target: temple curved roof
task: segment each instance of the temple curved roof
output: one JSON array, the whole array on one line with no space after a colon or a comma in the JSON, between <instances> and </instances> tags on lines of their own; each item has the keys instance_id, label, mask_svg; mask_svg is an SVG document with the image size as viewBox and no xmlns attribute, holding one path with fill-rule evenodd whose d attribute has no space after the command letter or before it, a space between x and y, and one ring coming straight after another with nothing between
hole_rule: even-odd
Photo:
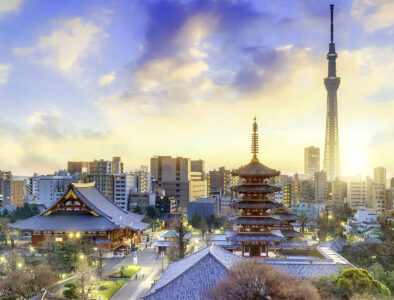
<instances>
[{"instance_id":1,"label":"temple curved roof","mask_svg":"<svg viewBox=\"0 0 394 300\"><path fill-rule=\"evenodd\" d=\"M246 241L244 242L251 241L276 241L287 240L285 239L287 238L282 235L278 235L271 233L263 233L265 234L259 233L247 233L241 232L243 233L237 233L227 239L237 241Z\"/></svg>"},{"instance_id":2,"label":"temple curved roof","mask_svg":"<svg viewBox=\"0 0 394 300\"><path fill-rule=\"evenodd\" d=\"M259 208L264 209L262 208L267 208L267 209L280 207L281 205L280 203L273 201L268 201L270 200L264 201L258 200L254 201L246 200L240 200L242 201L234 202L236 201L229 203L230 207L239 208Z\"/></svg>"},{"instance_id":3,"label":"temple curved roof","mask_svg":"<svg viewBox=\"0 0 394 300\"><path fill-rule=\"evenodd\" d=\"M233 176L247 177L248 176L260 176L269 177L278 176L280 175L280 171L275 170L268 167L258 161L252 160L250 163L235 170L232 173Z\"/></svg>"},{"instance_id":4,"label":"temple curved roof","mask_svg":"<svg viewBox=\"0 0 394 300\"><path fill-rule=\"evenodd\" d=\"M274 216L252 216L248 217L237 217L229 219L228 221L232 223L239 224L248 224L265 225L278 224L282 224L283 222L284 221L279 218L275 218Z\"/></svg>"}]
</instances>

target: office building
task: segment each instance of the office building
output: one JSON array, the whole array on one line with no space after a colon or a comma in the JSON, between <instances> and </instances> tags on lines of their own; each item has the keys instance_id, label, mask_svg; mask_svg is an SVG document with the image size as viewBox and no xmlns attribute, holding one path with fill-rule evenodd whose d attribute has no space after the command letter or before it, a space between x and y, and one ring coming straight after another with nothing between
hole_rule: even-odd
<instances>
[{"instance_id":1,"label":"office building","mask_svg":"<svg viewBox=\"0 0 394 300\"><path fill-rule=\"evenodd\" d=\"M380 215L384 215L386 211L386 193L385 184L374 183L372 184L371 195L371 208L375 209L377 214Z\"/></svg>"},{"instance_id":2,"label":"office building","mask_svg":"<svg viewBox=\"0 0 394 300\"><path fill-rule=\"evenodd\" d=\"M322 203L326 204L327 200L327 175L325 171L320 171L322 172L316 172L314 175L314 187L315 203L324 204Z\"/></svg>"},{"instance_id":3,"label":"office building","mask_svg":"<svg viewBox=\"0 0 394 300\"><path fill-rule=\"evenodd\" d=\"M347 183L347 202L350 208L355 209L357 209L363 206L366 206L367 202L369 198L368 194L369 194L368 190L369 190L367 181L353 181Z\"/></svg>"},{"instance_id":4,"label":"office building","mask_svg":"<svg viewBox=\"0 0 394 300\"><path fill-rule=\"evenodd\" d=\"M137 188L139 193L150 193L152 190L152 184L151 175L149 171L144 168L136 172L137 176Z\"/></svg>"},{"instance_id":5,"label":"office building","mask_svg":"<svg viewBox=\"0 0 394 300\"><path fill-rule=\"evenodd\" d=\"M347 183L342 181L337 178L335 180L329 183L328 182L329 190L329 196L331 204L338 207L344 205L345 199L347 196Z\"/></svg>"},{"instance_id":6,"label":"office building","mask_svg":"<svg viewBox=\"0 0 394 300\"><path fill-rule=\"evenodd\" d=\"M11 180L10 185L10 205L16 207L22 207L24 204L24 181L22 180Z\"/></svg>"},{"instance_id":7,"label":"office building","mask_svg":"<svg viewBox=\"0 0 394 300\"><path fill-rule=\"evenodd\" d=\"M331 37L329 47L329 51L327 55L328 63L328 76L323 80L327 91L327 104L326 125L325 142L323 166L324 171L326 171L328 181L333 181L335 178L340 176L340 163L339 150L338 127L338 116L337 95L337 91L340 83L340 79L336 73L336 64L337 54L335 49L334 36L333 13L334 5L330 5L331 13Z\"/></svg>"},{"instance_id":8,"label":"office building","mask_svg":"<svg viewBox=\"0 0 394 300\"><path fill-rule=\"evenodd\" d=\"M11 205L11 189L10 191L11 186L11 182L13 178L11 171L1 171L0 169L0 194L2 197L2 202L1 200L2 207L6 207Z\"/></svg>"},{"instance_id":9,"label":"office building","mask_svg":"<svg viewBox=\"0 0 394 300\"><path fill-rule=\"evenodd\" d=\"M71 174L78 173L80 174L89 172L88 171L88 162L82 162L68 161L67 166L67 171Z\"/></svg>"},{"instance_id":10,"label":"office building","mask_svg":"<svg viewBox=\"0 0 394 300\"><path fill-rule=\"evenodd\" d=\"M72 176L68 175L58 176L60 175L40 175L34 174L31 180L33 201L31 201L35 204L43 204L48 208L54 203L58 201L64 194L72 182Z\"/></svg>"},{"instance_id":11,"label":"office building","mask_svg":"<svg viewBox=\"0 0 394 300\"><path fill-rule=\"evenodd\" d=\"M166 195L175 197L179 204L182 211L186 212L188 202L194 201L198 198L202 198L206 197L207 191L207 184L205 172L205 166L204 161L200 160L194 161L189 158L183 158L181 157L173 158L169 156L157 156L151 158L150 164L152 176L155 180L157 187L165 190Z\"/></svg>"},{"instance_id":12,"label":"office building","mask_svg":"<svg viewBox=\"0 0 394 300\"><path fill-rule=\"evenodd\" d=\"M113 157L113 161L106 160L100 159L102 160L94 160L93 162L89 162L88 167L88 173L87 178L88 182L95 182L96 186L106 197L112 201L114 201L114 195L113 197L114 187L114 174L118 175L123 173L123 164L121 161L120 157Z\"/></svg>"},{"instance_id":13,"label":"office building","mask_svg":"<svg viewBox=\"0 0 394 300\"><path fill-rule=\"evenodd\" d=\"M129 206L129 200L130 194L131 192L136 190L137 188L137 178L135 174L125 173L116 175L113 176L114 180L114 191L113 195L114 199L114 204L121 208L125 210L128 210Z\"/></svg>"},{"instance_id":14,"label":"office building","mask_svg":"<svg viewBox=\"0 0 394 300\"><path fill-rule=\"evenodd\" d=\"M386 169L383 167L376 167L378 168L374 168L374 183L380 184L384 184L382 185L386 186Z\"/></svg>"},{"instance_id":15,"label":"office building","mask_svg":"<svg viewBox=\"0 0 394 300\"><path fill-rule=\"evenodd\" d=\"M318 147L311 146L304 149L304 174L308 175L313 176L315 173L320 171L320 148Z\"/></svg>"},{"instance_id":16,"label":"office building","mask_svg":"<svg viewBox=\"0 0 394 300\"><path fill-rule=\"evenodd\" d=\"M215 170L207 172L207 185L208 191L207 189L208 196L215 195L226 196L231 197L231 186L235 185L233 177L230 170L226 170L225 167L220 167L219 170Z\"/></svg>"}]
</instances>

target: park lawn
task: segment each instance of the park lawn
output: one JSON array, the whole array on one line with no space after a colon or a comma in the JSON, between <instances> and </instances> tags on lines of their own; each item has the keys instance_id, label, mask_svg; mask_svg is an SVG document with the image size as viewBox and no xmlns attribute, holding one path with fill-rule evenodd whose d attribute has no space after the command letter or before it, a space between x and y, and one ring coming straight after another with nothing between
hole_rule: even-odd
<instances>
[{"instance_id":1,"label":"park lawn","mask_svg":"<svg viewBox=\"0 0 394 300\"><path fill-rule=\"evenodd\" d=\"M129 266L125 266L124 269L119 269L109 274L108 273L108 277L113 278L115 278L117 273L122 273L118 276L121 278L132 278L138 270L140 270L141 267L140 266L132 265L127 265Z\"/></svg>"},{"instance_id":2,"label":"park lawn","mask_svg":"<svg viewBox=\"0 0 394 300\"><path fill-rule=\"evenodd\" d=\"M125 268L121 270L122 277L128 278L132 278L137 271L141 269L141 267L140 266L132 265L127 265L129 266L125 266Z\"/></svg>"},{"instance_id":3,"label":"park lawn","mask_svg":"<svg viewBox=\"0 0 394 300\"><path fill-rule=\"evenodd\" d=\"M98 284L97 289L97 293L96 298L97 300L100 296L102 300L109 300L120 288L126 284L126 281L124 280L117 280L116 282L114 281L102 281ZM104 286L107 288L104 290L99 290L100 286Z\"/></svg>"}]
</instances>

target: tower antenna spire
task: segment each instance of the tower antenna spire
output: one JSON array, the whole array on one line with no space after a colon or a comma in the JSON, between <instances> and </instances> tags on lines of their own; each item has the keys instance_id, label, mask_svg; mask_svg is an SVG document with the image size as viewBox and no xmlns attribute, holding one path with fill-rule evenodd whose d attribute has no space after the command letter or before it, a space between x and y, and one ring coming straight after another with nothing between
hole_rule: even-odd
<instances>
[{"instance_id":1,"label":"tower antenna spire","mask_svg":"<svg viewBox=\"0 0 394 300\"><path fill-rule=\"evenodd\" d=\"M252 144L251 151L253 155L252 160L252 162L259 162L258 158L257 157L257 153L259 152L258 143L258 126L256 121L256 117L255 115L254 119L252 137Z\"/></svg>"},{"instance_id":2,"label":"tower antenna spire","mask_svg":"<svg viewBox=\"0 0 394 300\"><path fill-rule=\"evenodd\" d=\"M334 14L333 16L334 12L334 4L332 4L330 5L331 15L331 43L335 42L334 41L334 25L333 20Z\"/></svg>"}]
</instances>

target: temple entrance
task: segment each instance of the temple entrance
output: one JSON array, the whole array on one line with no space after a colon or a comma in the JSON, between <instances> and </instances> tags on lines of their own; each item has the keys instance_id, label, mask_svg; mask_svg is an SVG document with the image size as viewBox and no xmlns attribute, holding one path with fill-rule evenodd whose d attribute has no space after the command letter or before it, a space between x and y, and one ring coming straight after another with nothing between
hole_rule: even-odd
<instances>
[{"instance_id":1,"label":"temple entrance","mask_svg":"<svg viewBox=\"0 0 394 300\"><path fill-rule=\"evenodd\" d=\"M258 258L260 255L260 246L258 245L252 245L251 248L251 253L250 251L251 255L249 256L253 257L257 256Z\"/></svg>"}]
</instances>

